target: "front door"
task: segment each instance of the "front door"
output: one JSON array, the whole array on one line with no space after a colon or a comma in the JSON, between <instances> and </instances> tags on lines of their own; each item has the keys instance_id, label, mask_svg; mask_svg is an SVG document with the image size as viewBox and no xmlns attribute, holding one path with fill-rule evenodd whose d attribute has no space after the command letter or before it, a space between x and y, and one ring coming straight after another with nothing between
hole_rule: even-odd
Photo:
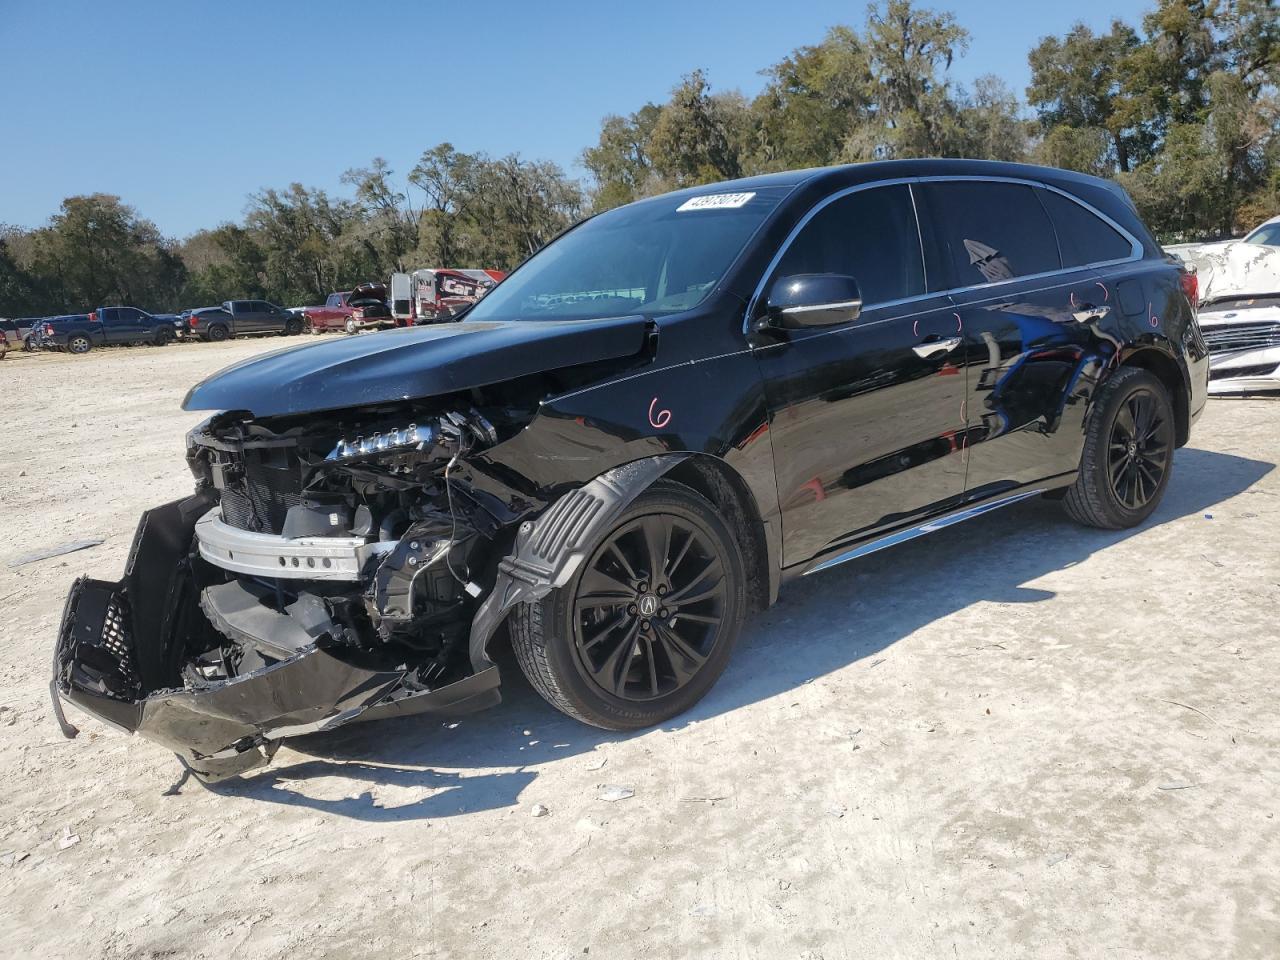
<instances>
[{"instance_id":1,"label":"front door","mask_svg":"<svg viewBox=\"0 0 1280 960\"><path fill-rule=\"evenodd\" d=\"M754 334L753 347L766 392L784 538L784 564L791 565L923 518L959 500L965 483L962 450L964 384L963 347L949 298L926 295L920 242L909 186L898 184L850 192L826 204L804 224L764 287L766 293L776 278L805 273L843 273L858 279L864 306L857 320L835 326Z\"/></svg>"}]
</instances>

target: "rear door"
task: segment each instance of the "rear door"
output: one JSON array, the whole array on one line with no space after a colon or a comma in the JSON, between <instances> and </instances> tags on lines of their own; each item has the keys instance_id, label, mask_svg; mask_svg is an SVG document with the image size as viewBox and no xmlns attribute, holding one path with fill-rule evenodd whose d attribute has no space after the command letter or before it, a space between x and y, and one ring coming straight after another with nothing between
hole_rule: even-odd
<instances>
[{"instance_id":1,"label":"rear door","mask_svg":"<svg viewBox=\"0 0 1280 960\"><path fill-rule=\"evenodd\" d=\"M936 284L948 286L965 339L967 372L966 425L966 499L979 499L1076 469L1083 440L1081 420L1088 394L1111 353L1086 321L1092 301L1100 298L1094 272L1086 266L1064 267L1054 226L1038 194L1043 189L1024 182L990 179L940 179L921 184L922 209L929 221L924 235L932 257L939 265Z\"/></svg>"},{"instance_id":2,"label":"rear door","mask_svg":"<svg viewBox=\"0 0 1280 960\"><path fill-rule=\"evenodd\" d=\"M766 392L784 537L784 564L791 565L825 553L836 554L856 541L913 523L961 498L965 479L959 437L964 425L961 410L965 392L959 337L949 298L927 295L922 253L910 187L898 183L837 194L809 216L766 281L762 300L778 277L807 273L847 273L858 280L864 305L855 321L833 326L759 334L752 344Z\"/></svg>"}]
</instances>

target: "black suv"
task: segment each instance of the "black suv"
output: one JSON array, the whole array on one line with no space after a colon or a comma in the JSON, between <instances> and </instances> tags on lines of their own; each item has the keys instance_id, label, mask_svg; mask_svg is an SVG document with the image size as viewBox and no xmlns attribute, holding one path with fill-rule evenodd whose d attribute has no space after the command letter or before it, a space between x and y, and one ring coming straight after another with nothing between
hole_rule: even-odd
<instances>
[{"instance_id":1,"label":"black suv","mask_svg":"<svg viewBox=\"0 0 1280 960\"><path fill-rule=\"evenodd\" d=\"M266 762L281 738L361 718L475 710L499 699L490 643L504 626L526 677L557 708L594 726L629 730L669 719L703 697L726 665L745 615L773 602L782 583L1031 496L1052 496L1082 523L1115 529L1142 523L1162 498L1178 448L1205 404L1208 364L1185 274L1163 254L1115 184L1059 170L973 161L919 160L784 173L682 191L606 212L570 229L452 323L332 340L243 362L193 387L183 407L218 411L187 438L195 494L144 514L123 581L77 580L69 598L55 658L55 707L61 698L175 749L200 776L214 779Z\"/></svg>"}]
</instances>

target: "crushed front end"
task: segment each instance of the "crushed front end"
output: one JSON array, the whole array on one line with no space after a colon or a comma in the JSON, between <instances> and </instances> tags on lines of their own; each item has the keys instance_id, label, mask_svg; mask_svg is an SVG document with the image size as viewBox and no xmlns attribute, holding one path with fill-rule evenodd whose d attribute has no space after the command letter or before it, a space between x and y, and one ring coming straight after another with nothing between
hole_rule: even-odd
<instances>
[{"instance_id":1,"label":"crushed front end","mask_svg":"<svg viewBox=\"0 0 1280 960\"><path fill-rule=\"evenodd\" d=\"M122 581L79 579L68 597L54 657L53 697L65 732L75 733L62 717L59 697L122 729L167 746L206 781L240 773L267 762L281 739L357 720L411 713L459 714L489 706L499 701L497 668L471 659L468 648L471 623L514 519L450 474L460 460L499 441L501 424L464 405L441 408L396 404L329 414L256 420L246 414L220 413L188 435L187 459L197 480L194 496L147 511L141 519Z\"/></svg>"}]
</instances>

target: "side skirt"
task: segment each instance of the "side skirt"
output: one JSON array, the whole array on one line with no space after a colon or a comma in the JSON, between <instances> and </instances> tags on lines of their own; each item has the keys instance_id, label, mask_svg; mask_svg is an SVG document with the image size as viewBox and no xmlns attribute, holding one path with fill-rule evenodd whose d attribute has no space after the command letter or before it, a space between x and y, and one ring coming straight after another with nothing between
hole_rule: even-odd
<instances>
[{"instance_id":1,"label":"side skirt","mask_svg":"<svg viewBox=\"0 0 1280 960\"><path fill-rule=\"evenodd\" d=\"M1062 478L1055 478L1030 488L987 499L951 512L934 517L927 521L886 534L831 554L820 555L807 562L784 569L784 580L816 573L829 568L938 531L962 522L1045 493L1063 485ZM1074 474L1070 474L1067 484L1074 480Z\"/></svg>"}]
</instances>

